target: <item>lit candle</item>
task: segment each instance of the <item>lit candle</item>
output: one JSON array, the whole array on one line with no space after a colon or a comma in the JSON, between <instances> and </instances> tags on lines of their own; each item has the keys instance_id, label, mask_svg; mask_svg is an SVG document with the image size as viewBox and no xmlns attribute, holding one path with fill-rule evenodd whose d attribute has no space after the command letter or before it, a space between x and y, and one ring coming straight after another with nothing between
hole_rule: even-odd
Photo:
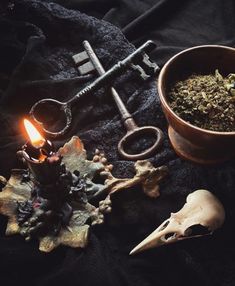
<instances>
[{"instance_id":1,"label":"lit candle","mask_svg":"<svg viewBox=\"0 0 235 286\"><path fill-rule=\"evenodd\" d=\"M56 153L54 149L53 145L49 140L45 139L32 123L28 120L24 118L24 125L29 141L23 146L21 151L18 152L18 154L27 165L33 177L34 181L35 181L41 184L53 184L59 176L60 170L61 156Z\"/></svg>"},{"instance_id":2,"label":"lit candle","mask_svg":"<svg viewBox=\"0 0 235 286\"><path fill-rule=\"evenodd\" d=\"M25 119L24 120L24 125L29 138L30 138L31 143L34 147L38 149L44 146L44 145L46 141L45 139L40 133L29 120Z\"/></svg>"}]
</instances>

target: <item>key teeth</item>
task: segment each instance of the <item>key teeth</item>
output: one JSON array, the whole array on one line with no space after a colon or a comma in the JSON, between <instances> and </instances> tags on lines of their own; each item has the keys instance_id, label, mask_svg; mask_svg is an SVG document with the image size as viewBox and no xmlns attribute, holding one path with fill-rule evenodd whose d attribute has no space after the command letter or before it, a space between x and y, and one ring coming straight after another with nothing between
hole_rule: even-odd
<instances>
[{"instance_id":1,"label":"key teeth","mask_svg":"<svg viewBox=\"0 0 235 286\"><path fill-rule=\"evenodd\" d=\"M131 67L133 69L139 72L140 75L143 80L147 80L150 76L151 75L148 75L145 71L140 65L136 64L132 64Z\"/></svg>"},{"instance_id":2,"label":"key teeth","mask_svg":"<svg viewBox=\"0 0 235 286\"><path fill-rule=\"evenodd\" d=\"M142 79L145 80L149 79L151 76L160 70L159 66L155 63L151 61L147 53L145 52L144 52L138 56L140 60L136 59L136 63L132 62L130 66L132 69L138 71ZM96 71L96 68L90 60L90 58L89 54L86 50L77 54L76 54L72 57L75 63L78 68L78 70L81 75L85 75ZM151 50L156 47L155 43L151 41L149 41L149 49ZM86 47L85 45L86 41L83 41L85 49ZM154 70L152 71L154 72L148 71L146 71L150 69ZM147 67L147 70L146 69L145 67Z\"/></svg>"},{"instance_id":3,"label":"key teeth","mask_svg":"<svg viewBox=\"0 0 235 286\"><path fill-rule=\"evenodd\" d=\"M145 53L143 55L143 60L144 64L148 66L149 67L154 69L154 73L155 73L160 70L160 67L154 62L152 62L148 55Z\"/></svg>"},{"instance_id":4,"label":"key teeth","mask_svg":"<svg viewBox=\"0 0 235 286\"><path fill-rule=\"evenodd\" d=\"M86 51L82 51L84 52L81 52L77 54L76 54L73 56L72 57L76 65L80 65L89 60L89 56Z\"/></svg>"},{"instance_id":5,"label":"key teeth","mask_svg":"<svg viewBox=\"0 0 235 286\"><path fill-rule=\"evenodd\" d=\"M156 73L160 70L160 68L156 63L151 61L147 53L142 53L142 60L137 61L136 63L132 63L131 66L131 68L138 71L143 80L147 80L150 77ZM146 69L147 67L147 71ZM152 69L152 73L151 71Z\"/></svg>"},{"instance_id":6,"label":"key teeth","mask_svg":"<svg viewBox=\"0 0 235 286\"><path fill-rule=\"evenodd\" d=\"M85 75L95 71L95 68L93 64L89 61L87 62L82 65L78 67L78 70L81 75Z\"/></svg>"},{"instance_id":7,"label":"key teeth","mask_svg":"<svg viewBox=\"0 0 235 286\"><path fill-rule=\"evenodd\" d=\"M73 56L72 57L74 61L80 75L85 75L91 73L95 71L95 68L93 64L90 60L89 53L88 55L87 51L83 51L83 52L76 54Z\"/></svg>"}]
</instances>

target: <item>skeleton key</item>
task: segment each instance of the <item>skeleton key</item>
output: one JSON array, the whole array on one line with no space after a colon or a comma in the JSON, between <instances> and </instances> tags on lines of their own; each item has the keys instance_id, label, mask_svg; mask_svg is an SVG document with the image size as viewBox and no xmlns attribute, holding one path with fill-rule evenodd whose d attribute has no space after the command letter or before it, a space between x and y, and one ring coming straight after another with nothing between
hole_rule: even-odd
<instances>
[{"instance_id":1,"label":"skeleton key","mask_svg":"<svg viewBox=\"0 0 235 286\"><path fill-rule=\"evenodd\" d=\"M86 95L91 94L101 88L108 84L124 71L131 68L136 59L144 53L149 52L155 48L155 43L151 41L148 41L145 43L124 59L125 60L120 61L93 82L86 87L80 91L72 98L65 102L61 102L57 100L48 98L40 100L33 105L30 111L30 114L33 120L37 122L41 126L45 133L49 137L56 137L64 135L68 131L71 126L72 122L72 107L78 102L80 98ZM54 118L50 121L58 122L61 117L61 111L64 115L66 120L65 126L58 131L54 132L50 130L46 129L41 119L42 111L44 111L46 107L51 109L51 115L59 114L59 118Z\"/></svg>"},{"instance_id":2,"label":"skeleton key","mask_svg":"<svg viewBox=\"0 0 235 286\"><path fill-rule=\"evenodd\" d=\"M162 142L163 135L162 131L158 128L153 126L148 126L138 127L130 113L128 111L120 97L115 89L111 86L111 93L120 113L122 120L127 131L126 135L119 141L118 146L118 150L122 157L129 160L138 160L147 158L151 155L158 149ZM129 145L137 138L146 135L152 135L156 139L153 145L149 148L140 153L136 154L130 154L125 150L127 145ZM83 44L87 54L91 62L86 63L85 65L90 67L90 71L92 71L91 67L92 65L99 75L105 74L105 71L99 60L88 41L84 41ZM80 67L80 72L86 73L86 69L81 70ZM75 55L75 62L78 63L79 61ZM85 58L87 56L84 54Z\"/></svg>"}]
</instances>

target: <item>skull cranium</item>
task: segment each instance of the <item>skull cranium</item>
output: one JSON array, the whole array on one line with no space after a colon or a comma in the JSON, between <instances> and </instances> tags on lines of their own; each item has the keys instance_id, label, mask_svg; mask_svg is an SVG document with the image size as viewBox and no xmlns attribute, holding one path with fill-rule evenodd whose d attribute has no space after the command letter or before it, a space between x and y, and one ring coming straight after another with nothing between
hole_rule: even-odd
<instances>
[{"instance_id":1,"label":"skull cranium","mask_svg":"<svg viewBox=\"0 0 235 286\"><path fill-rule=\"evenodd\" d=\"M175 213L171 213L170 218L166 220L154 231L131 251L130 254L134 254L150 248L157 247L163 245L194 237L199 237L204 235L211 234L218 228L222 225L225 219L225 212L223 207L219 200L211 193L206 190L197 190L187 196L186 202L182 209Z\"/></svg>"}]
</instances>

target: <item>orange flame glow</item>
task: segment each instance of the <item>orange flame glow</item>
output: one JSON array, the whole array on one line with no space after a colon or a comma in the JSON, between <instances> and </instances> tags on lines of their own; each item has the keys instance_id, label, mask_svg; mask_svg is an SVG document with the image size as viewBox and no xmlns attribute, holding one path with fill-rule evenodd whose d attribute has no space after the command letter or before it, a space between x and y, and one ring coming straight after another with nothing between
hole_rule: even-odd
<instances>
[{"instance_id":1,"label":"orange flame glow","mask_svg":"<svg viewBox=\"0 0 235 286\"><path fill-rule=\"evenodd\" d=\"M25 119L24 120L24 126L25 128L32 145L36 148L38 149L42 147L45 143L46 140L45 139L35 127L29 120Z\"/></svg>"}]
</instances>

